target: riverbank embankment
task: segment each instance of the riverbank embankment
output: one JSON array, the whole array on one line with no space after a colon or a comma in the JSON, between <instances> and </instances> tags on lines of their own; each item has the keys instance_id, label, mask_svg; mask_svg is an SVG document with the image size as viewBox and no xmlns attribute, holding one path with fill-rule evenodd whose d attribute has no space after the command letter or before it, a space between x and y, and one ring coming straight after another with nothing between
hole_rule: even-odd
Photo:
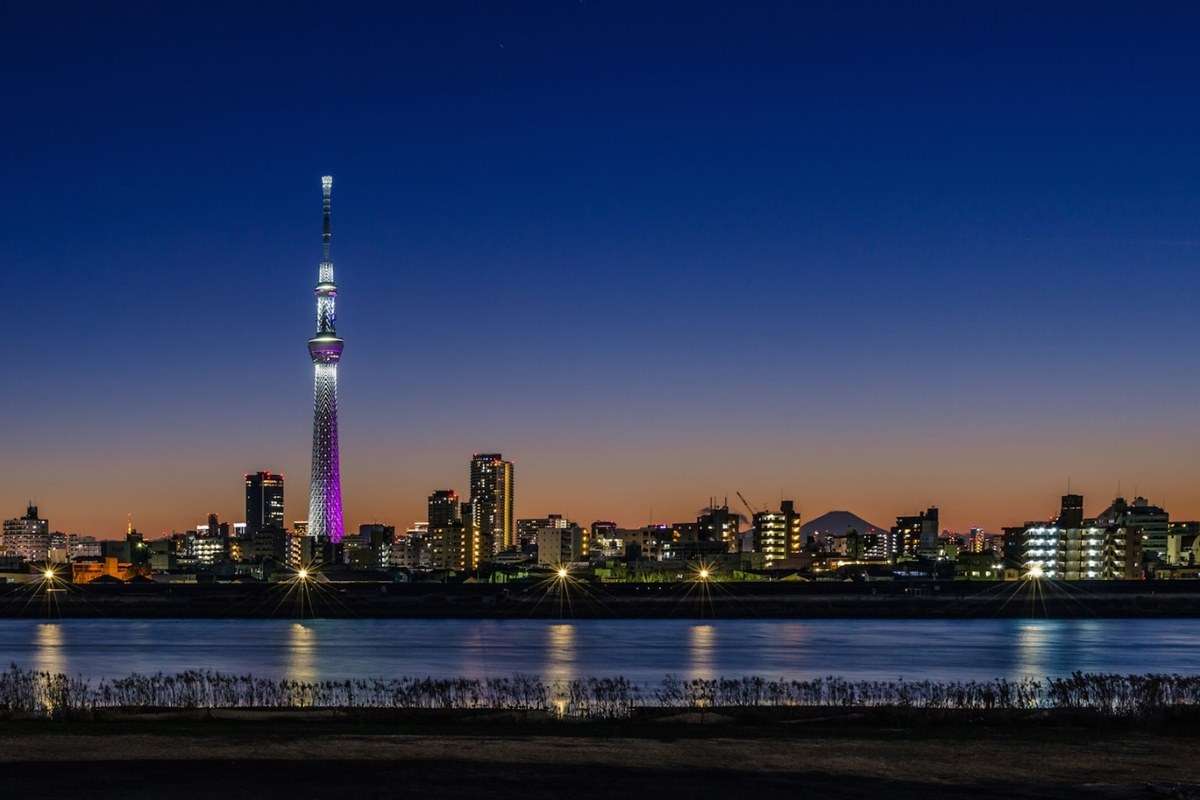
<instances>
[{"instance_id":1,"label":"riverbank embankment","mask_svg":"<svg viewBox=\"0 0 1200 800\"><path fill-rule=\"evenodd\" d=\"M573 582L542 584L321 583L256 583L63 585L48 587L32 584L0 586L0 618L95 617L152 618L579 618L869 618L882 619L1168 617L1200 617L1200 581L1127 581L1061 582L1028 580L1007 583L918 581L865 583L804 582L736 582L636 584Z\"/></svg>"}]
</instances>

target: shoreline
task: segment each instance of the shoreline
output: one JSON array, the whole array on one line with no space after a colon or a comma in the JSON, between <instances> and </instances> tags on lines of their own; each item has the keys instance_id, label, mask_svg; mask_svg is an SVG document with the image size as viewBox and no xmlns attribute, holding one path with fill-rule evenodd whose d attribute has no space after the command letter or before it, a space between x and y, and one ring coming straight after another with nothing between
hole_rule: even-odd
<instances>
[{"instance_id":1,"label":"shoreline","mask_svg":"<svg viewBox=\"0 0 1200 800\"><path fill-rule=\"evenodd\" d=\"M276 583L200 584L66 585L50 593L31 584L0 586L0 618L263 619L351 618L476 619L776 619L1171 618L1200 618L1200 584L1181 581L1098 581L1070 583L1035 581L1001 583L932 581L876 583L688 583L640 584L572 583L564 593L530 584L315 583L305 587Z\"/></svg>"}]
</instances>

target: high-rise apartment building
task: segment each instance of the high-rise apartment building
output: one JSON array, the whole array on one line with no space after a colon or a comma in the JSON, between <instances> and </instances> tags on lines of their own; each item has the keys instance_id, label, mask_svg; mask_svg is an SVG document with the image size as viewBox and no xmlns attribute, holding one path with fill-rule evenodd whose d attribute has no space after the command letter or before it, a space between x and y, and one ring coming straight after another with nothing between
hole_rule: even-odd
<instances>
[{"instance_id":1,"label":"high-rise apartment building","mask_svg":"<svg viewBox=\"0 0 1200 800\"><path fill-rule=\"evenodd\" d=\"M470 468L470 501L476 563L502 550L514 548L518 545L514 516L514 489L513 462L503 460L501 453L489 454L475 454L472 458Z\"/></svg>"},{"instance_id":2,"label":"high-rise apartment building","mask_svg":"<svg viewBox=\"0 0 1200 800\"><path fill-rule=\"evenodd\" d=\"M246 510L245 535L251 536L266 528L284 530L284 480L282 475L262 471L245 475L245 506Z\"/></svg>"}]
</instances>

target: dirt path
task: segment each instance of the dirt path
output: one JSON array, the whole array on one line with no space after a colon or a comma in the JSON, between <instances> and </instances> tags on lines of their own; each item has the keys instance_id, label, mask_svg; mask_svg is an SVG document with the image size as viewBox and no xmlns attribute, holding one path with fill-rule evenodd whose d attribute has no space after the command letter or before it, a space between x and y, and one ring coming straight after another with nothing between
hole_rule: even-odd
<instances>
[{"instance_id":1,"label":"dirt path","mask_svg":"<svg viewBox=\"0 0 1200 800\"><path fill-rule=\"evenodd\" d=\"M321 735L316 724L305 736L258 726L251 733L228 735L125 733L103 735L22 731L20 735L0 735L0 761L8 796L59 797L82 792L89 797L273 797L383 797L422 794L432 797L612 797L616 796L727 797L734 792L759 798L804 794L808 797L958 797L974 799L1028 797L1200 797L1200 790L1179 785L1200 781L1195 739L1137 733L1031 741L989 735L965 739L895 738L738 738L718 735L700 738L598 738L582 736L507 736L348 734Z\"/></svg>"}]
</instances>

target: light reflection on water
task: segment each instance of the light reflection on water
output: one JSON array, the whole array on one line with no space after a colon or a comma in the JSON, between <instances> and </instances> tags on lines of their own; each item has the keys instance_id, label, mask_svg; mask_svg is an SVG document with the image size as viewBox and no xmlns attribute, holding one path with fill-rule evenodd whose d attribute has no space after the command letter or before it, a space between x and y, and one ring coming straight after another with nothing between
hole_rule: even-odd
<instances>
[{"instance_id":1,"label":"light reflection on water","mask_svg":"<svg viewBox=\"0 0 1200 800\"><path fill-rule=\"evenodd\" d=\"M316 667L317 637L312 625L296 622L289 625L288 632L288 640L286 648L288 663L284 677L298 681L316 681L320 676Z\"/></svg>"},{"instance_id":2,"label":"light reflection on water","mask_svg":"<svg viewBox=\"0 0 1200 800\"><path fill-rule=\"evenodd\" d=\"M63 673L67 666L63 651L63 632L61 623L37 623L35 630L35 656L32 668L38 671L53 673Z\"/></svg>"},{"instance_id":3,"label":"light reflection on water","mask_svg":"<svg viewBox=\"0 0 1200 800\"><path fill-rule=\"evenodd\" d=\"M690 662L689 677L709 679L716 676L713 668L716 640L716 630L713 624L693 624L689 629L689 650Z\"/></svg>"},{"instance_id":4,"label":"light reflection on water","mask_svg":"<svg viewBox=\"0 0 1200 800\"><path fill-rule=\"evenodd\" d=\"M948 680L1057 675L1075 671L1200 673L1200 620L586 620L582 621L412 620L91 620L56 621L0 620L0 659L21 667L95 678L200 669L306 680L410 675L492 677L537 673L553 681L582 676L624 676L637 681L658 681L668 673L687 678L755 674L767 677L806 678L833 674L853 678Z\"/></svg>"},{"instance_id":5,"label":"light reflection on water","mask_svg":"<svg viewBox=\"0 0 1200 800\"><path fill-rule=\"evenodd\" d=\"M547 681L569 680L577 676L575 665L576 652L575 637L576 628L574 624L566 623L552 623L547 625L546 665L540 672Z\"/></svg>"}]
</instances>

